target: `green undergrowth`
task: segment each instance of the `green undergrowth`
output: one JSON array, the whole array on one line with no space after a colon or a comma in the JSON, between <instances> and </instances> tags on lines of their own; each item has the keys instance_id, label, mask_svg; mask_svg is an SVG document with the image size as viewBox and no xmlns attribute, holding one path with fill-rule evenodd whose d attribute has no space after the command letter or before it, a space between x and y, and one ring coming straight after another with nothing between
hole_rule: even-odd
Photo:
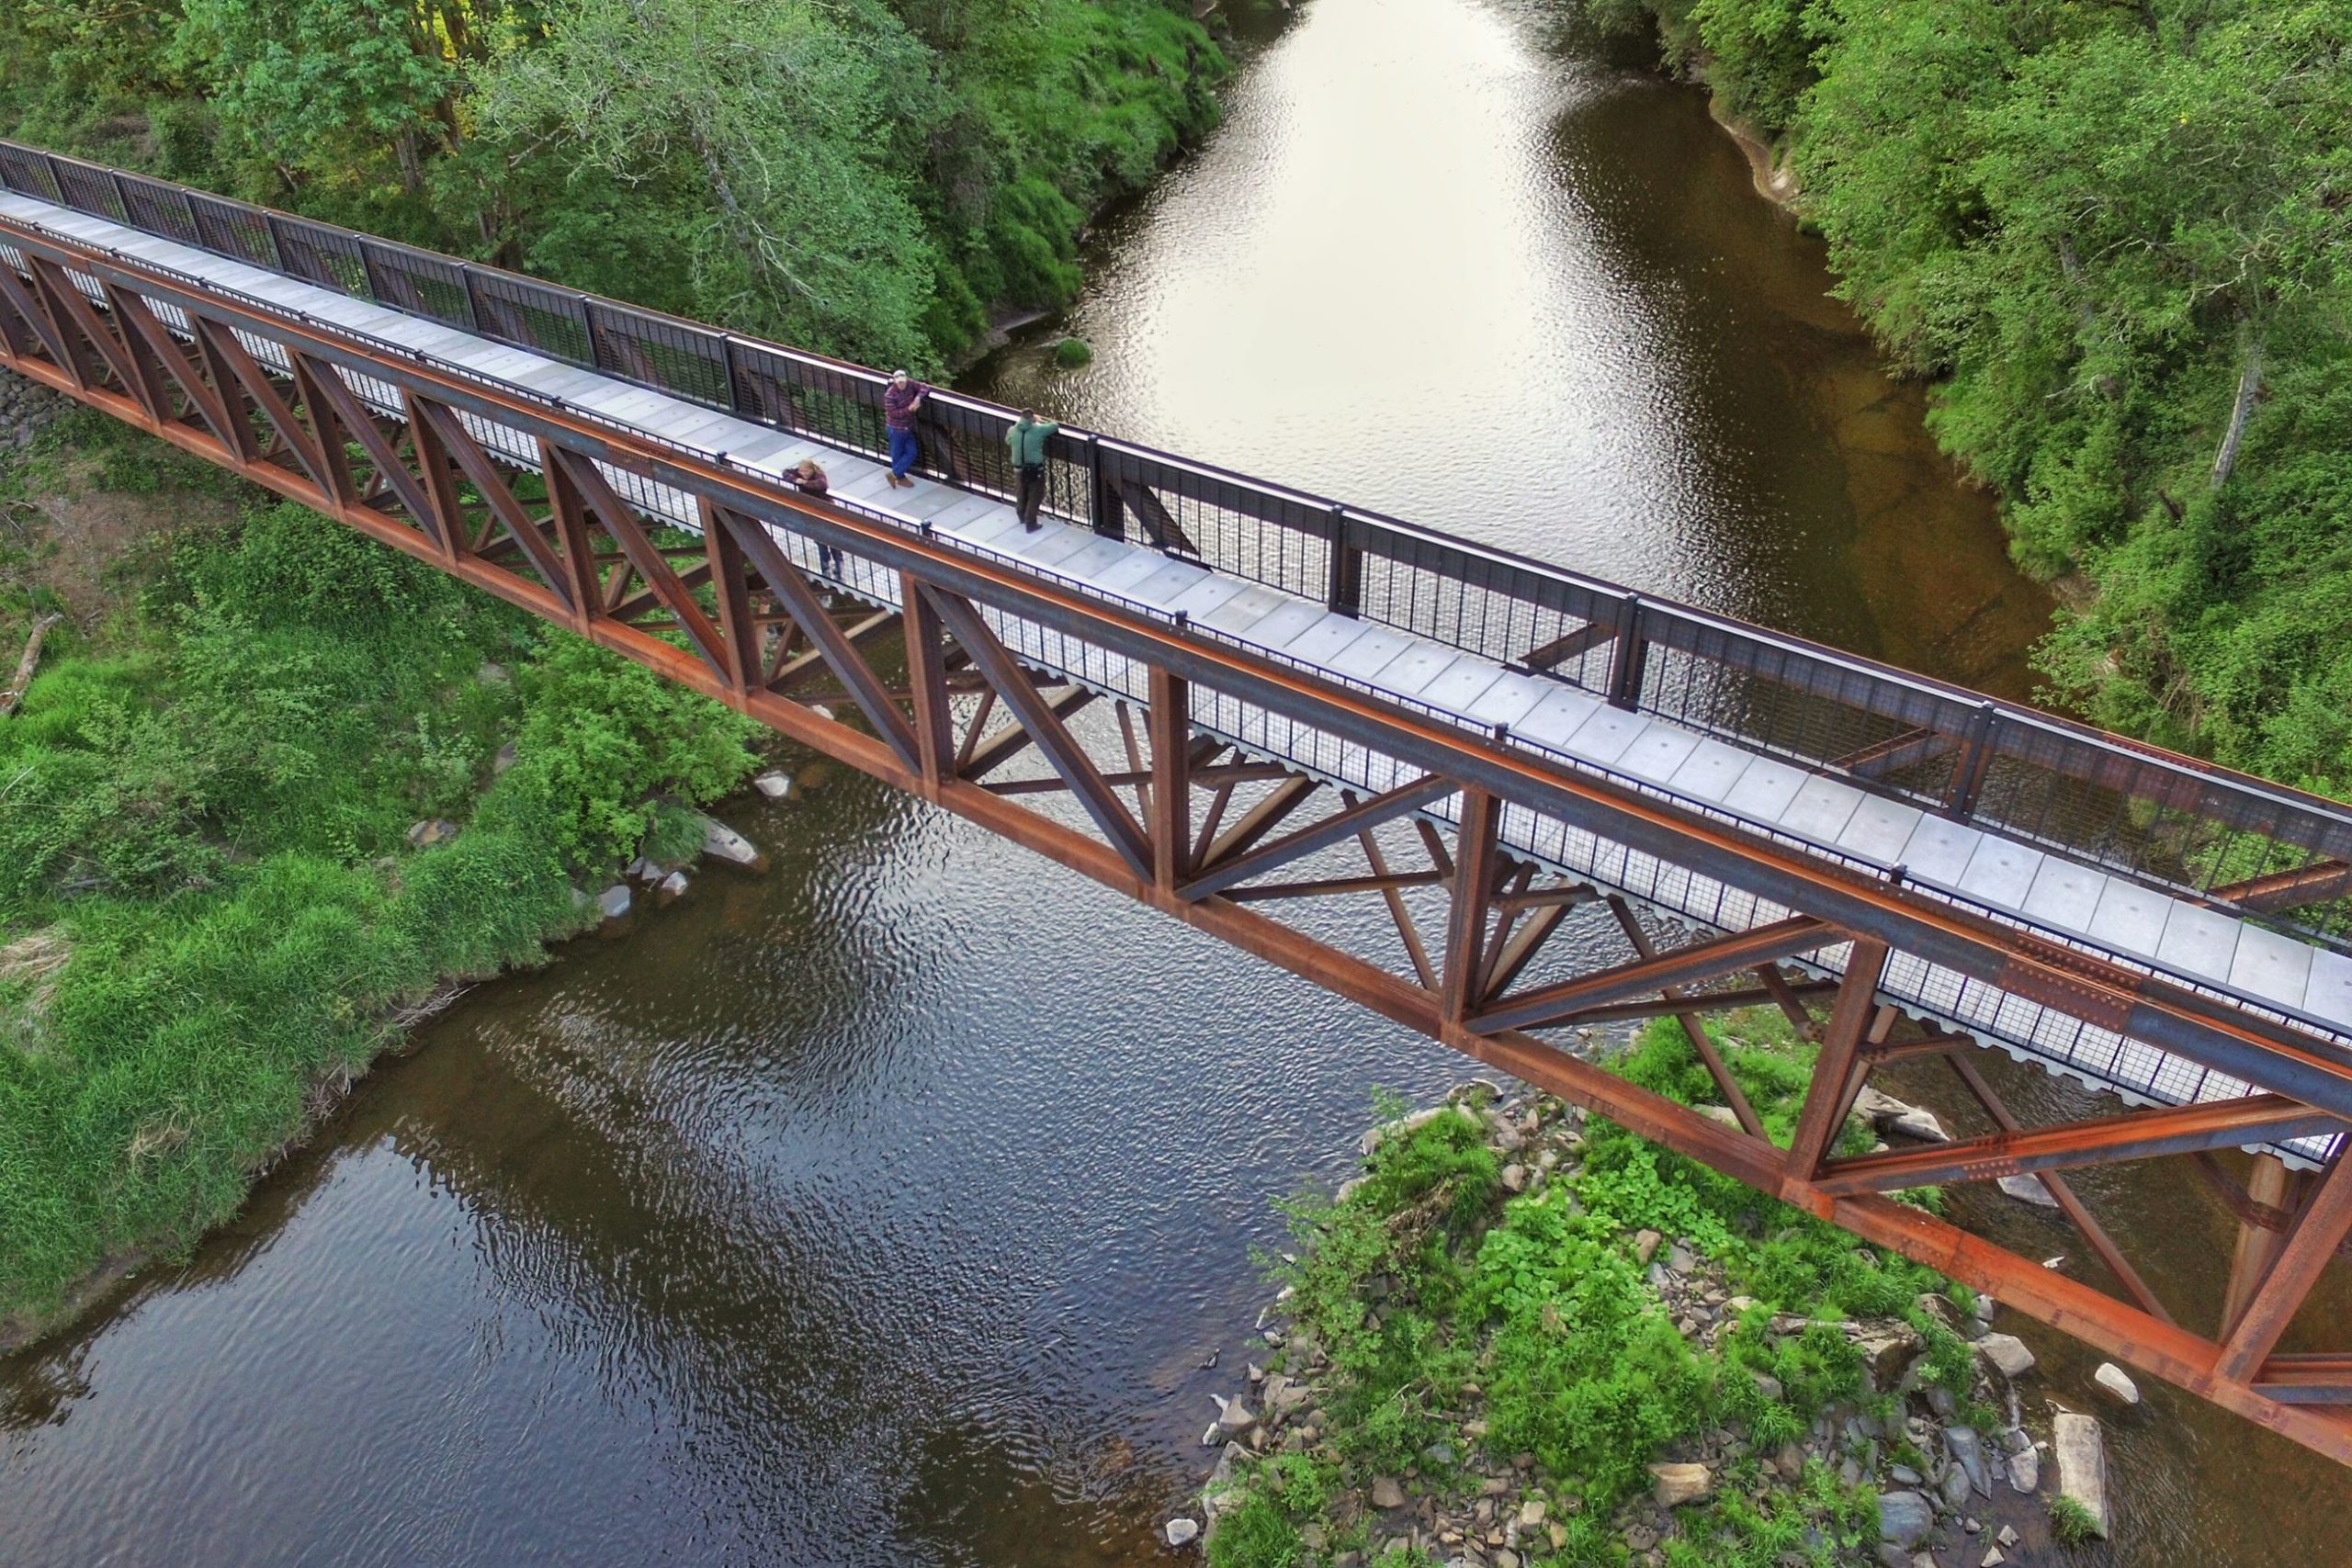
<instances>
[{"instance_id":1,"label":"green undergrowth","mask_svg":"<svg viewBox=\"0 0 2352 1568\"><path fill-rule=\"evenodd\" d=\"M1729 1432L1745 1443L1708 1503L1686 1506L1662 1549L1675 1567L1848 1562L1875 1539L1875 1497L1844 1484L1816 1460L1754 1498L1760 1457L1803 1437L1829 1407L1882 1412L1901 1395L1871 1390L1863 1357L1838 1325L1857 1319L1905 1321L1923 1337L1928 1376L1967 1404L1973 1370L1969 1348L1918 1300L1930 1292L1968 1305L1964 1290L1595 1116L1555 1177L1512 1197L1483 1122L1455 1111L1382 1142L1344 1199L1306 1196L1286 1201L1297 1261L1274 1265L1295 1327L1330 1359L1312 1378L1329 1425L1316 1446L1252 1467L1211 1539L1216 1568L1283 1568L1377 1545L1367 1519L1341 1501L1382 1477L1415 1477L1442 1498L1474 1494L1482 1475L1515 1473L1549 1496L1561 1541L1541 1534L1519 1550L1534 1568L1579 1568L1625 1560L1612 1512L1651 1483L1645 1466L1702 1434ZM1773 1134L1784 1143L1801 1105L1813 1051L1777 1013L1749 1012L1713 1026L1732 1070ZM1694 1348L1662 1307L1635 1245L1643 1230L1686 1242L1734 1296L1752 1299L1714 1348ZM1674 1022L1662 1020L1613 1065L1623 1077L1690 1104L1713 1099L1713 1086ZM1812 1320L1792 1335L1769 1331L1776 1313ZM1839 1146L1854 1152L1871 1139L1858 1121Z\"/></svg>"},{"instance_id":2,"label":"green undergrowth","mask_svg":"<svg viewBox=\"0 0 2352 1568\"><path fill-rule=\"evenodd\" d=\"M179 536L125 622L89 642L66 637L0 732L0 1318L39 1318L96 1264L129 1249L176 1251L235 1210L254 1175L322 1102L318 1086L361 1070L397 1033L397 1013L447 979L537 961L545 941L582 925L575 885L618 865L662 818L655 798L707 801L739 783L752 764L751 722L305 510L261 504L232 529ZM455 840L412 851L410 825L440 818L458 827ZM513 765L497 773L492 758L511 742Z\"/></svg>"}]
</instances>

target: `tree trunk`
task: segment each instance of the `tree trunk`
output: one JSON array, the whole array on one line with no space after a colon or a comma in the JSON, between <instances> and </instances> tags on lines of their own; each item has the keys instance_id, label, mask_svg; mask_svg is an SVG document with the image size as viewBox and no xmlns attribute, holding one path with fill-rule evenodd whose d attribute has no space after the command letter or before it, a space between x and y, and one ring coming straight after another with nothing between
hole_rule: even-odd
<instances>
[{"instance_id":1,"label":"tree trunk","mask_svg":"<svg viewBox=\"0 0 2352 1568\"><path fill-rule=\"evenodd\" d=\"M2209 485L2211 491L2220 491L2231 476L2245 427L2260 388L2264 356L2261 336L2249 328L2245 334L2241 374L2230 424L2215 458Z\"/></svg>"}]
</instances>

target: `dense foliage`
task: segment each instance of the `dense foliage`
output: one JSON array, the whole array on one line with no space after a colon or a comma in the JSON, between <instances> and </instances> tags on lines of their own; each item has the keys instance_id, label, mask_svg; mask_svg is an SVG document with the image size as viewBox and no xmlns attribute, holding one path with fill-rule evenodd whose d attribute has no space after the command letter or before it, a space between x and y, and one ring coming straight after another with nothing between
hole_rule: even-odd
<instances>
[{"instance_id":1,"label":"dense foliage","mask_svg":"<svg viewBox=\"0 0 2352 1568\"><path fill-rule=\"evenodd\" d=\"M2352 792L2352 3L2328 0L1588 0L1595 13L1620 23L1654 12L1671 56L1701 65L1735 111L1787 138L1807 217L1826 233L1844 290L1907 371L1938 378L1937 435L2003 501L2018 560L2045 577L2080 571L2090 588L2042 651L2056 688L2106 723L2335 794Z\"/></svg>"},{"instance_id":2,"label":"dense foliage","mask_svg":"<svg viewBox=\"0 0 2352 1568\"><path fill-rule=\"evenodd\" d=\"M938 364L982 334L991 305L1054 306L1076 288L1075 231L1104 197L1141 184L1181 140L1211 121L1224 60L1183 8L1160 0L179 0L128 7L105 0L28 0L0 8L0 132L787 340L875 360Z\"/></svg>"},{"instance_id":3,"label":"dense foliage","mask_svg":"<svg viewBox=\"0 0 2352 1568\"><path fill-rule=\"evenodd\" d=\"M1283 1308L1330 1359L1318 1382L1329 1444L1260 1463L1210 1542L1214 1568L1292 1568L1366 1545L1369 1524L1333 1504L1376 1475L1413 1474L1442 1491L1476 1486L1476 1455L1451 1452L1466 1432L1493 1462L1530 1454L1530 1475L1564 1502L1554 1513L1564 1530L1550 1551L1522 1537L1521 1551L1535 1568L1600 1568L1626 1559L1611 1511L1651 1483L1645 1466L1679 1441L1714 1427L1739 1431L1750 1448L1713 1502L1688 1510L1666 1559L1677 1568L1849 1562L1875 1537L1874 1499L1816 1462L1758 1504L1747 1495L1760 1455L1804 1435L1832 1404L1883 1410L1901 1397L1870 1388L1861 1354L1835 1325L1841 1318L1903 1319L1922 1337L1929 1379L1967 1400L1973 1365L1968 1346L1920 1301L1931 1292L1972 1299L1937 1276L1597 1117L1586 1125L1580 1162L1521 1196L1508 1196L1482 1122L1452 1111L1376 1145L1363 1179L1335 1200L1308 1195L1287 1204L1298 1252L1273 1271L1292 1290ZM1747 1010L1708 1026L1771 1135L1785 1145L1802 1105L1814 1053L1777 1013ZM1715 1348L1697 1349L1661 1308L1635 1244L1641 1231L1684 1238L1750 1303ZM1641 1086L1691 1104L1712 1101L1718 1092L1671 1020L1651 1025L1614 1068ZM1768 1332L1776 1312L1815 1320L1798 1335ZM1464 1399L1476 1390L1484 1426L1464 1422ZM1849 1151L1871 1142L1859 1119L1844 1134Z\"/></svg>"},{"instance_id":4,"label":"dense foliage","mask_svg":"<svg viewBox=\"0 0 2352 1568\"><path fill-rule=\"evenodd\" d=\"M113 1249L187 1244L235 1210L255 1168L300 1129L321 1081L357 1072L395 1035L394 1014L443 979L536 960L543 941L583 923L574 878L609 873L657 824L655 796L705 801L740 784L753 761L752 722L298 506L261 505L230 534L178 537L132 621L97 647L63 638L0 737L0 1317L41 1307ZM413 852L403 840L412 822L435 817L461 824L454 840ZM164 452L91 413L75 434ZM194 460L171 456L162 483L202 482ZM503 742L514 745L512 766L492 767Z\"/></svg>"}]
</instances>

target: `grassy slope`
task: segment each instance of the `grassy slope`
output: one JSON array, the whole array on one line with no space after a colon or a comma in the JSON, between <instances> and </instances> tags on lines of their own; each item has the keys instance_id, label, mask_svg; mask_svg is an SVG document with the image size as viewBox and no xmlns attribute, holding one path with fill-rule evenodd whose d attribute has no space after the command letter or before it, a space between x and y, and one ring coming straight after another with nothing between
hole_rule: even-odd
<instances>
[{"instance_id":1,"label":"grassy slope","mask_svg":"<svg viewBox=\"0 0 2352 1568\"><path fill-rule=\"evenodd\" d=\"M322 1103L318 1086L356 1074L398 1034L390 1015L452 976L535 961L544 940L579 928L573 879L608 872L657 824L651 795L706 800L741 781L752 763L751 723L298 507L257 502L233 529L179 536L137 607L96 638L62 641L0 740L0 1319L53 1309L73 1281L121 1248L182 1248L237 1207L252 1177ZM134 444L170 482L205 482L159 446L90 417L79 436ZM403 839L412 821L437 815L466 825L454 842L412 852ZM510 740L518 760L492 778L492 754Z\"/></svg>"}]
</instances>

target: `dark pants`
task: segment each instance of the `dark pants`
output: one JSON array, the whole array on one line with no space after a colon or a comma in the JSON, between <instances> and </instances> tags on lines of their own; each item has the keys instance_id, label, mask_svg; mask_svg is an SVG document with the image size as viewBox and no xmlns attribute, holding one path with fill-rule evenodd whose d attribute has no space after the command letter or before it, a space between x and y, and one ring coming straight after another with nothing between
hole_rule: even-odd
<instances>
[{"instance_id":1,"label":"dark pants","mask_svg":"<svg viewBox=\"0 0 2352 1568\"><path fill-rule=\"evenodd\" d=\"M1046 468L1040 465L1022 465L1018 468L1017 513L1024 527L1035 527L1044 497L1046 485Z\"/></svg>"},{"instance_id":2,"label":"dark pants","mask_svg":"<svg viewBox=\"0 0 2352 1568\"><path fill-rule=\"evenodd\" d=\"M889 468L893 475L901 478L906 477L909 469L919 458L919 449L916 434L912 429L889 428L888 432Z\"/></svg>"},{"instance_id":3,"label":"dark pants","mask_svg":"<svg viewBox=\"0 0 2352 1568\"><path fill-rule=\"evenodd\" d=\"M820 543L819 547L820 568L821 573L839 580L842 573L842 553L836 547Z\"/></svg>"}]
</instances>

